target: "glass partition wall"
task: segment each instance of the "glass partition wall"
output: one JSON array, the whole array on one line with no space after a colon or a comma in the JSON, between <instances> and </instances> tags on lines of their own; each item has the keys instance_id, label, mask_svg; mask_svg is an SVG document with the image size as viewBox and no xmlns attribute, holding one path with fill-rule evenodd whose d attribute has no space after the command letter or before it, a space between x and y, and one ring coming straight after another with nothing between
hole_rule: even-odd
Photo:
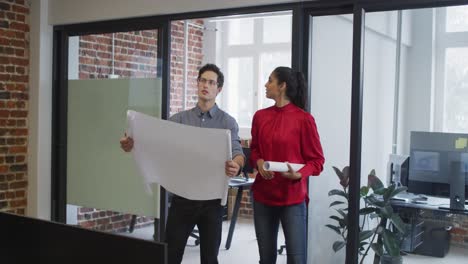
<instances>
[{"instance_id":1,"label":"glass partition wall","mask_svg":"<svg viewBox=\"0 0 468 264\"><path fill-rule=\"evenodd\" d=\"M361 186L368 184L368 173L374 169L377 176L386 187L394 183L405 186L409 189L397 195L395 199L406 203L393 204L385 214L391 224L386 226L392 233L398 233L393 215L400 216L407 229L407 234L398 234L394 244L405 254L402 258L404 263L436 262L441 260L445 263L459 263L468 256L466 224L468 220L468 213L462 210L454 211L452 205L454 197L461 197L461 208L465 207L468 184L466 173L468 150L465 143L468 138L466 115L468 96L466 92L467 62L464 50L468 45L465 14L466 6L371 12L365 13L363 82ZM380 224L381 217L373 218L369 215L361 215L362 230L372 230ZM370 249L371 253L363 263L372 263L375 253ZM361 208L369 207L369 203L362 200ZM388 248L383 247L383 252L389 252ZM423 208L414 204L424 204ZM377 238L368 242L377 242Z\"/></svg>"},{"instance_id":2,"label":"glass partition wall","mask_svg":"<svg viewBox=\"0 0 468 264\"><path fill-rule=\"evenodd\" d=\"M310 20L311 36L309 61L310 65L309 76L310 96L309 101L311 113L315 118L325 158L324 170L319 177L310 177L309 182L309 192L310 200L308 208L308 263L345 263L345 247L335 253L333 249L333 243L337 240L342 240L346 233L339 234L325 225L337 226L339 223L335 219L344 218L342 214L346 215L348 206L343 196L328 196L329 191L335 189L344 191L336 174L333 167L338 168L341 172L349 163L350 140L349 135L350 127L351 93L352 33L353 21L351 15L328 15L324 16L312 16ZM344 203L332 207L328 205L337 200Z\"/></svg>"},{"instance_id":3,"label":"glass partition wall","mask_svg":"<svg viewBox=\"0 0 468 264\"><path fill-rule=\"evenodd\" d=\"M52 180L53 188L53 220L63 221L69 224L102 231L118 233L132 231L134 227L152 225L160 219L160 189L158 185L147 186L137 171L131 154L124 153L119 147L119 140L126 132L127 110L135 110L159 118L167 114L165 97L167 93L162 84L168 79L165 75L164 48L163 36L167 30L158 22L145 20L146 23L130 22L113 29L104 23L92 23L84 25L73 25L57 28L55 34L55 52L59 59L55 63L55 74L60 77L54 85L53 174ZM156 226L148 237L158 239L161 231Z\"/></svg>"},{"instance_id":4,"label":"glass partition wall","mask_svg":"<svg viewBox=\"0 0 468 264\"><path fill-rule=\"evenodd\" d=\"M436 210L440 207L450 207L450 199L455 197L450 192L451 176L442 174L452 174L464 184L458 189L460 197L467 196L466 157L467 149L465 143L467 139L465 105L467 101L463 83L465 79L464 48L467 44L464 34L464 6L373 12L364 13L362 32L362 119L360 153L360 186L368 186L368 176L372 170L385 186L395 183L409 187L408 192L401 193L405 198L412 197L418 202L432 206L432 210L412 210L394 205L388 209L400 217L410 233L396 239L405 263L436 262L442 256L447 263L458 263L467 256L466 235L467 214ZM343 186L332 167L340 169L349 164L350 143L349 135L352 113L360 108L351 104L351 55L360 47L352 48L353 20L352 15L312 16L309 64L309 83L311 87L311 112L316 119L325 153L326 163L321 177L311 179L309 188L311 200L309 208L309 264L324 260L328 263L357 263L346 255L344 239L347 235L350 214L346 203L349 198L339 197L335 192L328 198L328 191L334 189L343 190ZM359 217L360 240L357 254L359 263L373 263L375 254L369 244L378 242L378 238L366 237L382 222L376 215L364 214ZM413 142L421 142L421 136L413 131L430 132L429 136L422 135L426 145L418 145ZM360 209L370 208L370 204L360 197ZM450 171L450 162L457 162L454 173ZM388 230L396 230L395 226L387 225ZM339 228L326 228L328 224ZM383 246L383 252L389 251Z\"/></svg>"},{"instance_id":5,"label":"glass partition wall","mask_svg":"<svg viewBox=\"0 0 468 264\"><path fill-rule=\"evenodd\" d=\"M158 54L158 29L150 30L74 36L69 38L68 67L67 186L67 223L104 231L123 232L137 225L149 225L153 220L135 216L137 215L159 218L159 189L156 185L152 191L146 191L143 179L138 173L131 154L124 153L119 146L118 141L126 131L126 111L132 109L161 119L162 74L157 72L157 65L161 63Z\"/></svg>"}]
</instances>

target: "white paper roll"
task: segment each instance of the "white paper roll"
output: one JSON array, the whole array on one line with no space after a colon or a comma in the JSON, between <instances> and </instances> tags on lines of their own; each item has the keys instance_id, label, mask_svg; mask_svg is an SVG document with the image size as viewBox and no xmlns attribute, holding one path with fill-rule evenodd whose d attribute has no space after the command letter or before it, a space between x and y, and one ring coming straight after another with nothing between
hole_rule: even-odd
<instances>
[{"instance_id":1,"label":"white paper roll","mask_svg":"<svg viewBox=\"0 0 468 264\"><path fill-rule=\"evenodd\" d=\"M263 165L263 169L266 170L271 171L282 172L286 172L288 171L288 167L286 163L284 162L265 161ZM290 163L289 164L292 168L294 171L298 171L300 169L304 166L304 164L300 164Z\"/></svg>"}]
</instances>

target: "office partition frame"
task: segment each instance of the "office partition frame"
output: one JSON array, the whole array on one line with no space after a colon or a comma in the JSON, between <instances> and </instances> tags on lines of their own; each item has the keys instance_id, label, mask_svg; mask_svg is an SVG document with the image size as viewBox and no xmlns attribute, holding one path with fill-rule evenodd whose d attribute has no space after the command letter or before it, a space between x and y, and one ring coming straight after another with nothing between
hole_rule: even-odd
<instances>
[{"instance_id":1,"label":"office partition frame","mask_svg":"<svg viewBox=\"0 0 468 264\"><path fill-rule=\"evenodd\" d=\"M359 204L360 198L359 191L360 187L361 163L362 129L363 91L364 45L365 41L364 37L365 15L367 13L373 12L394 11L406 9L428 8L452 6L468 4L468 0L397 0L393 1L373 0L356 0L354 4L353 43L352 68L352 100L351 104L350 169L349 196L348 225L348 240L346 248L346 264L353 264L358 263L359 251Z\"/></svg>"},{"instance_id":2,"label":"office partition frame","mask_svg":"<svg viewBox=\"0 0 468 264\"><path fill-rule=\"evenodd\" d=\"M67 185L67 141L68 133L67 129L68 97L68 51L69 45L68 41L69 37L93 34L100 34L116 32L144 30L151 29L158 29L157 59L162 59L162 63L156 66L157 77L161 78L163 83L162 94L161 115L163 119L167 119L169 111L169 90L169 70L170 62L163 59L169 58L170 36L170 23L164 18L152 18L126 19L115 21L111 23L103 22L98 22L58 26L54 26L53 69L53 90L52 123L52 169L51 220L66 223ZM164 236L164 228L162 228L158 219L156 219L155 228L155 240L161 241ZM161 187L160 199L160 203L167 204L165 191ZM167 217L167 210L160 210L160 217L164 219ZM160 208L165 208L165 206L160 206Z\"/></svg>"},{"instance_id":3,"label":"office partition frame","mask_svg":"<svg viewBox=\"0 0 468 264\"><path fill-rule=\"evenodd\" d=\"M363 70L364 26L365 14L369 12L388 11L403 9L428 8L468 4L468 0L396 0L392 1L384 0L318 0L272 5L225 9L126 19L58 26L54 26L53 69L52 156L52 211L51 220L65 222L66 214L66 191L67 117L67 93L68 37L94 33L108 33L116 31L133 30L140 30L158 27L159 33L158 45L159 49L158 54L162 60L161 68L163 84L162 99L162 118L167 119L169 114L170 64L170 24L172 20L178 20L233 15L292 10L293 14L292 43L292 67L303 72L309 72L308 59L310 55L310 18L314 16L353 13L353 40L352 73L350 148L350 178L349 191L350 197L348 217L349 231L346 252L346 264L358 263L359 233L359 197L361 166L362 121L363 89ZM160 201L160 216L161 222L158 226L158 240L164 240L164 228L167 215L167 202L165 193L162 189ZM313 94L313 89L309 88L309 95ZM307 80L314 76L306 76Z\"/></svg>"}]
</instances>

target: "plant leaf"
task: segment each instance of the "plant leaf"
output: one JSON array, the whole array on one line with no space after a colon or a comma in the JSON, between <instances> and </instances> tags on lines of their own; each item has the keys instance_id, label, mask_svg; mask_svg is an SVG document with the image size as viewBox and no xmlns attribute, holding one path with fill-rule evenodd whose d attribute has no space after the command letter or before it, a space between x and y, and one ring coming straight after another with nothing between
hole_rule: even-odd
<instances>
[{"instance_id":1,"label":"plant leaf","mask_svg":"<svg viewBox=\"0 0 468 264\"><path fill-rule=\"evenodd\" d=\"M345 188L347 188L349 185L349 174L350 176L349 170L349 166L345 166L342 171L342 175L343 175L342 179L340 180L340 184Z\"/></svg>"},{"instance_id":2,"label":"plant leaf","mask_svg":"<svg viewBox=\"0 0 468 264\"><path fill-rule=\"evenodd\" d=\"M387 253L392 256L399 256L400 254L400 246L397 239L394 234L390 231L386 229L383 233L383 241L384 247Z\"/></svg>"},{"instance_id":3,"label":"plant leaf","mask_svg":"<svg viewBox=\"0 0 468 264\"><path fill-rule=\"evenodd\" d=\"M333 244L333 248L334 252L337 252L338 251L346 245L346 242L342 241L335 241Z\"/></svg>"},{"instance_id":4,"label":"plant leaf","mask_svg":"<svg viewBox=\"0 0 468 264\"><path fill-rule=\"evenodd\" d=\"M361 215L365 215L376 212L377 209L373 207L364 207L366 208L362 208L359 210L359 214Z\"/></svg>"},{"instance_id":5,"label":"plant leaf","mask_svg":"<svg viewBox=\"0 0 468 264\"><path fill-rule=\"evenodd\" d=\"M384 187L383 183L380 180L375 174L375 170L374 169L369 173L368 178L368 183L369 187L371 187L374 193L379 193Z\"/></svg>"},{"instance_id":6,"label":"plant leaf","mask_svg":"<svg viewBox=\"0 0 468 264\"><path fill-rule=\"evenodd\" d=\"M394 212L392 206L388 204L385 205L385 206L381 208L380 215L381 217L390 218L394 215Z\"/></svg>"},{"instance_id":7,"label":"plant leaf","mask_svg":"<svg viewBox=\"0 0 468 264\"><path fill-rule=\"evenodd\" d=\"M375 230L376 233L380 235L381 234L382 234L385 229L385 228L380 225L378 225Z\"/></svg>"},{"instance_id":8,"label":"plant leaf","mask_svg":"<svg viewBox=\"0 0 468 264\"><path fill-rule=\"evenodd\" d=\"M379 207L383 207L385 206L385 202L378 198L373 194L371 195L370 195L365 198L366 202L367 202L371 205Z\"/></svg>"},{"instance_id":9,"label":"plant leaf","mask_svg":"<svg viewBox=\"0 0 468 264\"><path fill-rule=\"evenodd\" d=\"M368 231L364 231L360 232L359 237L359 241L363 241L371 237L374 233L373 231L367 230Z\"/></svg>"},{"instance_id":10,"label":"plant leaf","mask_svg":"<svg viewBox=\"0 0 468 264\"><path fill-rule=\"evenodd\" d=\"M330 190L328 194L328 196L331 196L336 195L341 196L347 199L345 200L348 200L348 193L347 195L344 191L336 189L332 189L334 190Z\"/></svg>"},{"instance_id":11,"label":"plant leaf","mask_svg":"<svg viewBox=\"0 0 468 264\"><path fill-rule=\"evenodd\" d=\"M346 226L345 223L344 219L339 218L338 216L333 215L329 217L332 218L330 219L336 220L339 224L341 228L344 228Z\"/></svg>"},{"instance_id":12,"label":"plant leaf","mask_svg":"<svg viewBox=\"0 0 468 264\"><path fill-rule=\"evenodd\" d=\"M403 222L401 218L398 214L393 214L391 217L392 224L396 227L399 232L405 235L407 234L409 230L408 225Z\"/></svg>"},{"instance_id":13,"label":"plant leaf","mask_svg":"<svg viewBox=\"0 0 468 264\"><path fill-rule=\"evenodd\" d=\"M341 201L336 201L332 202L329 206L330 207L332 207L336 205L345 204L345 202Z\"/></svg>"},{"instance_id":14,"label":"plant leaf","mask_svg":"<svg viewBox=\"0 0 468 264\"><path fill-rule=\"evenodd\" d=\"M342 216L344 220L347 219L347 215L343 210L339 209L335 210Z\"/></svg>"},{"instance_id":15,"label":"plant leaf","mask_svg":"<svg viewBox=\"0 0 468 264\"><path fill-rule=\"evenodd\" d=\"M388 201L388 200L391 196L391 195L395 189L396 188L395 184L390 185L388 188L386 188L383 194L383 197L384 201Z\"/></svg>"},{"instance_id":16,"label":"plant leaf","mask_svg":"<svg viewBox=\"0 0 468 264\"><path fill-rule=\"evenodd\" d=\"M350 174L349 170L349 166L345 166L342 171L343 175L344 178L348 178L349 180L349 174Z\"/></svg>"},{"instance_id":17,"label":"plant leaf","mask_svg":"<svg viewBox=\"0 0 468 264\"><path fill-rule=\"evenodd\" d=\"M343 180L343 174L341 170L334 166L332 166L333 169L338 177L340 181Z\"/></svg>"},{"instance_id":18,"label":"plant leaf","mask_svg":"<svg viewBox=\"0 0 468 264\"><path fill-rule=\"evenodd\" d=\"M340 228L336 226L329 224L325 225L325 226L333 230L339 235L341 235Z\"/></svg>"},{"instance_id":19,"label":"plant leaf","mask_svg":"<svg viewBox=\"0 0 468 264\"><path fill-rule=\"evenodd\" d=\"M369 192L369 187L367 186L362 186L360 189L360 196L363 197L367 196Z\"/></svg>"},{"instance_id":20,"label":"plant leaf","mask_svg":"<svg viewBox=\"0 0 468 264\"><path fill-rule=\"evenodd\" d=\"M347 215L348 217L347 213L343 212L345 211L341 209L335 209L342 217L341 221L342 220L343 221L342 225L343 223L343 227L348 225L347 219L348 219Z\"/></svg>"},{"instance_id":21,"label":"plant leaf","mask_svg":"<svg viewBox=\"0 0 468 264\"><path fill-rule=\"evenodd\" d=\"M359 254L361 255L363 254L362 250L363 251L366 249L365 246L370 243L366 242L360 242L359 247L359 252L360 250Z\"/></svg>"},{"instance_id":22,"label":"plant leaf","mask_svg":"<svg viewBox=\"0 0 468 264\"><path fill-rule=\"evenodd\" d=\"M381 243L373 243L372 242L371 247L378 256L382 256L383 254L383 248Z\"/></svg>"}]
</instances>

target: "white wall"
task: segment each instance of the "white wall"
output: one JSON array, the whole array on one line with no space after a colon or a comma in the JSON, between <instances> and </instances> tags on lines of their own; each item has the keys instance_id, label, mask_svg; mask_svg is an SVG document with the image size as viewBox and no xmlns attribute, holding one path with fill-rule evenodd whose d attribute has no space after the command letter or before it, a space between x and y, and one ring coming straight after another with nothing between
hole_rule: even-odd
<instances>
[{"instance_id":1,"label":"white wall","mask_svg":"<svg viewBox=\"0 0 468 264\"><path fill-rule=\"evenodd\" d=\"M130 0L82 0L78 1L74 0L51 0L49 23L55 25L72 24L72 23L96 21L124 18L179 13L240 7L297 2L304 2L301 0L257 0L253 1L247 0L238 0L234 1L230 0L199 0L195 1L191 0Z\"/></svg>"},{"instance_id":2,"label":"white wall","mask_svg":"<svg viewBox=\"0 0 468 264\"><path fill-rule=\"evenodd\" d=\"M378 177L384 182L386 182L386 171L388 156L392 151L393 121L395 78L395 73L396 35L385 35L373 30L366 30L365 37L364 60L363 124L362 125L362 179L361 181L362 185L367 184L367 174L374 168ZM388 28L396 28L396 21L391 19L388 13L397 13L395 12L380 12L366 14L366 26L373 21L377 23L383 24ZM375 17L380 19L370 19Z\"/></svg>"},{"instance_id":3,"label":"white wall","mask_svg":"<svg viewBox=\"0 0 468 264\"><path fill-rule=\"evenodd\" d=\"M412 23L411 27L412 35L412 45L408 52L407 60L404 64L406 69L407 76L402 80L407 88L402 93L402 110L401 115L403 115L400 120L401 128L399 137L401 141L401 153L405 154L409 154L410 135L410 131L430 131L431 127L431 111L432 103L431 98L434 89L433 72L433 51L434 47L433 22L433 9L417 9L411 11Z\"/></svg>"},{"instance_id":4,"label":"white wall","mask_svg":"<svg viewBox=\"0 0 468 264\"><path fill-rule=\"evenodd\" d=\"M48 12L48 0L39 0L35 1L31 1L31 12L29 24L31 28L30 37L30 85L29 89L30 93L29 114L29 130L30 134L28 144L28 198L27 215L44 219L50 219L51 207L51 127L52 101L52 27L47 24Z\"/></svg>"}]
</instances>

